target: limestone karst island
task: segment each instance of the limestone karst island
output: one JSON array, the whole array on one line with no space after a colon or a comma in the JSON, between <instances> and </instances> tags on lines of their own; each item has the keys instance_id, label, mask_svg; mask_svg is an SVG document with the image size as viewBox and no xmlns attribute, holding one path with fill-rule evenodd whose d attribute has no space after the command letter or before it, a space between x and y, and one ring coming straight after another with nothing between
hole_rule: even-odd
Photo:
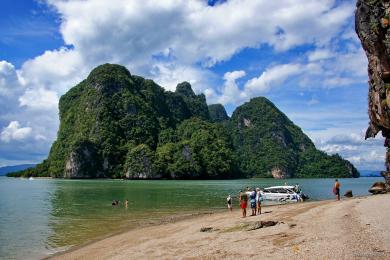
<instances>
[{"instance_id":1,"label":"limestone karst island","mask_svg":"<svg viewBox=\"0 0 390 260\"><path fill-rule=\"evenodd\" d=\"M27 177L45 176L65 178L97 178L102 177L140 179L219 179L257 177L290 178L313 177L359 177L359 173L353 165L336 154L331 156L316 149L311 140L271 102L264 97L256 97L236 108L230 118L221 104L207 105L205 96L195 94L188 82L184 82L177 85L175 92L166 91L151 80L133 75L124 67L119 65L105 64L94 68L89 76L62 96L59 103L60 127L56 141L52 145L48 158L34 168L10 175Z\"/></svg>"},{"instance_id":2,"label":"limestone karst island","mask_svg":"<svg viewBox=\"0 0 390 260\"><path fill-rule=\"evenodd\" d=\"M387 220L390 208L390 0L321 1L311 0L280 1L220 0L175 1L168 0L84 1L43 0L7 1L1 3L0 38L0 259L390 259L390 225Z\"/></svg>"}]
</instances>

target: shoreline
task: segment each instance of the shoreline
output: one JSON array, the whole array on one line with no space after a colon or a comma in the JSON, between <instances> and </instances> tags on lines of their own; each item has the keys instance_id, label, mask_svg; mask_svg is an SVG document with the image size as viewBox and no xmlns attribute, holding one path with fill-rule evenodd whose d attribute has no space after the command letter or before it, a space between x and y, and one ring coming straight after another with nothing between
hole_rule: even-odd
<instances>
[{"instance_id":1,"label":"shoreline","mask_svg":"<svg viewBox=\"0 0 390 260\"><path fill-rule=\"evenodd\" d=\"M109 235L49 256L46 259L91 259L95 258L126 259L130 255L135 257L168 258L252 258L260 256L276 258L296 257L331 258L356 258L367 253L373 256L390 257L390 235L386 234L381 226L390 212L390 194L356 197L339 201L331 200L316 201L294 204L265 206L262 215L244 218L240 218L240 213L238 207L234 208L233 212L219 211L204 213L196 213L185 216L172 216L162 219L157 223ZM279 221L275 226L248 231L245 229L259 221L271 221ZM371 248L357 253L346 248L361 249L362 245L370 244ZM325 251L323 249L323 242L330 243L333 247ZM201 227L209 227L213 228L211 232L200 232ZM252 237L262 242L249 245ZM381 237L372 236L379 232ZM382 210L375 210L380 205ZM368 241L362 238L372 238ZM347 234L352 230L353 234Z\"/></svg>"}]
</instances>

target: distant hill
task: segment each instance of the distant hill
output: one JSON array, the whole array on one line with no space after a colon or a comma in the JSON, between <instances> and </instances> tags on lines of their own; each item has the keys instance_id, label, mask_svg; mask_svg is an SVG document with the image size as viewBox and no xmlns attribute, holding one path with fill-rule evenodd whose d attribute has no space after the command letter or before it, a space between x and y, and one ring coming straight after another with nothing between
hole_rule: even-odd
<instances>
[{"instance_id":1,"label":"distant hill","mask_svg":"<svg viewBox=\"0 0 390 260\"><path fill-rule=\"evenodd\" d=\"M363 170L362 170L360 170L360 176L363 177L381 177L381 175L380 171Z\"/></svg>"},{"instance_id":2,"label":"distant hill","mask_svg":"<svg viewBox=\"0 0 390 260\"><path fill-rule=\"evenodd\" d=\"M237 108L229 119L223 106L219 104L207 106L205 94L196 95L188 82L179 83L174 92L166 91L153 81L131 74L124 66L110 64L104 64L92 70L88 77L61 97L59 104L60 125L57 138L51 148L48 158L34 168L12 174L12 176L47 176L63 178L118 178L141 179L214 179L262 177L276 178L307 177L358 177L359 173L351 163L336 155L331 156L316 149L311 140L269 100L263 97L254 98Z\"/></svg>"},{"instance_id":3,"label":"distant hill","mask_svg":"<svg viewBox=\"0 0 390 260\"><path fill-rule=\"evenodd\" d=\"M0 167L0 176L3 176L9 173L23 170L34 167L36 165L34 164L24 164L20 165L8 166Z\"/></svg>"}]
</instances>

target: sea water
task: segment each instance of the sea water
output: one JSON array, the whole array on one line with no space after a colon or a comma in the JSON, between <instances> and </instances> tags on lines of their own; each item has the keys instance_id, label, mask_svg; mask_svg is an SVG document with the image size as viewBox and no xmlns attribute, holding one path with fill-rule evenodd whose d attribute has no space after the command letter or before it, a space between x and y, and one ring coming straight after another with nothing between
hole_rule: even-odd
<instances>
[{"instance_id":1,"label":"sea water","mask_svg":"<svg viewBox=\"0 0 390 260\"><path fill-rule=\"evenodd\" d=\"M117 232L157 222L163 218L170 216L217 211L226 207L226 197L230 194L233 198L233 206L238 209L238 202L237 198L239 190L249 187L263 187L285 184L286 180L260 179L187 181L158 180L152 181L93 180L27 179L0 177L0 259L38 259L68 248L75 245L79 245L100 237ZM299 184L304 192L313 200L333 199L332 190L334 179L287 179L288 184L292 185ZM357 179L340 179L341 185L341 192L352 189L355 196L367 195L369 187L376 181L383 181L383 178L359 178ZM113 200L117 200L121 202L118 207L110 205ZM123 203L127 198L129 202L127 209Z\"/></svg>"}]
</instances>

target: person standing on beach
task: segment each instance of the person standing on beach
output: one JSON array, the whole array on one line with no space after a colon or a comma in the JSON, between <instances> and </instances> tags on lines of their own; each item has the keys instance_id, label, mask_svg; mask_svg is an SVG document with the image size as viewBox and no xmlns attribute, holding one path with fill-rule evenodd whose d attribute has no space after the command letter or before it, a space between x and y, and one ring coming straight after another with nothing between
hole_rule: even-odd
<instances>
[{"instance_id":1,"label":"person standing on beach","mask_svg":"<svg viewBox=\"0 0 390 260\"><path fill-rule=\"evenodd\" d=\"M251 208L252 212L251 216L256 216L256 193L255 189L253 189L250 194L250 196L249 194Z\"/></svg>"},{"instance_id":2,"label":"person standing on beach","mask_svg":"<svg viewBox=\"0 0 390 260\"><path fill-rule=\"evenodd\" d=\"M125 202L125 207L127 210L128 206L128 199L126 199Z\"/></svg>"},{"instance_id":3,"label":"person standing on beach","mask_svg":"<svg viewBox=\"0 0 390 260\"><path fill-rule=\"evenodd\" d=\"M242 190L240 190L239 196L240 206L242 210L242 217L245 218L246 216L246 212L248 196L246 192L242 192Z\"/></svg>"},{"instance_id":4,"label":"person standing on beach","mask_svg":"<svg viewBox=\"0 0 390 260\"><path fill-rule=\"evenodd\" d=\"M336 196L336 199L339 200L340 200L340 189L341 185L339 181L338 182L338 178L337 180L336 178L334 186L333 191Z\"/></svg>"},{"instance_id":5,"label":"person standing on beach","mask_svg":"<svg viewBox=\"0 0 390 260\"><path fill-rule=\"evenodd\" d=\"M260 215L261 213L261 195L260 188L256 188L256 196L257 210L257 214Z\"/></svg>"},{"instance_id":6,"label":"person standing on beach","mask_svg":"<svg viewBox=\"0 0 390 260\"><path fill-rule=\"evenodd\" d=\"M230 194L229 194L227 198L227 204L228 208L230 211L231 213L232 211L232 198Z\"/></svg>"}]
</instances>

